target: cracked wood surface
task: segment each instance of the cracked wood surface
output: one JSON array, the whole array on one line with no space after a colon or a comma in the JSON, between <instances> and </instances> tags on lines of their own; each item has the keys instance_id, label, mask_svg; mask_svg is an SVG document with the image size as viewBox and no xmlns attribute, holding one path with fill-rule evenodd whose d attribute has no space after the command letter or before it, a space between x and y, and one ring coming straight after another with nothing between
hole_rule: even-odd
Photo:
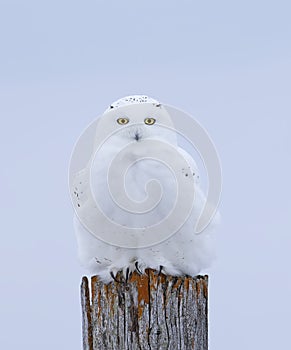
<instances>
[{"instance_id":1,"label":"cracked wood surface","mask_svg":"<svg viewBox=\"0 0 291 350\"><path fill-rule=\"evenodd\" d=\"M208 350L208 276L184 277L165 276L153 270L146 270L146 274L142 275L133 273L128 282L112 282L108 284L101 283L96 276L91 278L91 296L89 290L89 285L87 277L83 277L81 287L82 321L83 333L83 350L152 350L161 349L176 350L181 349Z\"/></svg>"}]
</instances>

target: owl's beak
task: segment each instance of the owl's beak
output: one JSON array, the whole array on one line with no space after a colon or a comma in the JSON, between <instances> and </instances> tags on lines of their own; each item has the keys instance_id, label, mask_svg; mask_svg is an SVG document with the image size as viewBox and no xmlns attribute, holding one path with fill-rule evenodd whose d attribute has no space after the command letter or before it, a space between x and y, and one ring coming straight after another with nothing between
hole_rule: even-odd
<instances>
[{"instance_id":1,"label":"owl's beak","mask_svg":"<svg viewBox=\"0 0 291 350\"><path fill-rule=\"evenodd\" d=\"M134 137L137 142L140 138L140 136L138 132L136 132L134 136Z\"/></svg>"}]
</instances>

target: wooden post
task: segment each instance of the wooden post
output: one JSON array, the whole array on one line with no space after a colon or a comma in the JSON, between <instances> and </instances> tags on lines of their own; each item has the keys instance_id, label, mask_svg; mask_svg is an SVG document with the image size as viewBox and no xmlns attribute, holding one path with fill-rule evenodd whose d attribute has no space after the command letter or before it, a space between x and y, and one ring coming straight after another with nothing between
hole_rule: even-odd
<instances>
[{"instance_id":1,"label":"wooden post","mask_svg":"<svg viewBox=\"0 0 291 350\"><path fill-rule=\"evenodd\" d=\"M83 338L83 350L133 350L137 349L148 350L164 349L175 350L181 349L208 350L208 276L182 277L165 276L153 270L146 270L146 274L142 275L134 273L128 282L112 282L104 285L96 276L91 278L91 300L87 276L83 277L81 287Z\"/></svg>"}]
</instances>

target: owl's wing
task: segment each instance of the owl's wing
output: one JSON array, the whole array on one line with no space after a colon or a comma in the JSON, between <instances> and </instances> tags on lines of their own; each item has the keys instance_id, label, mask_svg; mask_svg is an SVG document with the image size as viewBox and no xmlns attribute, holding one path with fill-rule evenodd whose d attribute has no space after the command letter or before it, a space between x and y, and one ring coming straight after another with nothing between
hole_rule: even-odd
<instances>
[{"instance_id":1,"label":"owl's wing","mask_svg":"<svg viewBox=\"0 0 291 350\"><path fill-rule=\"evenodd\" d=\"M197 184L196 189L195 187L196 199L196 204L197 208L201 211L204 207L206 199L206 197L204 193L199 184L200 181L198 168L196 163L192 156L182 148L178 147L178 150L188 163L189 164L189 168L185 170L190 172L190 170L194 178L194 183ZM207 232L211 232L215 226L219 225L221 218L219 211L215 208L214 214L210 222L210 225L205 229ZM208 206L212 205L210 204L212 203L208 202ZM198 213L201 214L201 212Z\"/></svg>"},{"instance_id":2,"label":"owl's wing","mask_svg":"<svg viewBox=\"0 0 291 350\"><path fill-rule=\"evenodd\" d=\"M178 147L178 150L187 162L189 165L189 167L185 169L182 169L182 172L190 176L193 176L194 180L194 181L197 185L199 182L199 173L197 165L195 161L191 155L183 149L180 147Z\"/></svg>"},{"instance_id":3,"label":"owl's wing","mask_svg":"<svg viewBox=\"0 0 291 350\"><path fill-rule=\"evenodd\" d=\"M84 207L85 204L88 199L88 194L87 192L89 188L88 179L88 173L89 171L87 167L76 173L73 179L71 188L72 196L75 206L75 208L80 208Z\"/></svg>"}]
</instances>

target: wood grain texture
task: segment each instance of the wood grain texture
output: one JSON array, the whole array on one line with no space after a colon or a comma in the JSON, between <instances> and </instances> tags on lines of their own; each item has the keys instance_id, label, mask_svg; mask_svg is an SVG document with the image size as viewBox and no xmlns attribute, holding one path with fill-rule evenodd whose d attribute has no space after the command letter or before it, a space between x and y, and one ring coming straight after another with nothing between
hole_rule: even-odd
<instances>
[{"instance_id":1,"label":"wood grain texture","mask_svg":"<svg viewBox=\"0 0 291 350\"><path fill-rule=\"evenodd\" d=\"M173 350L183 349L208 350L208 276L182 277L165 276L153 270L147 270L143 276L134 272L128 282L121 281L121 276L116 276L121 282L102 283L96 276L91 278L91 298L89 297L88 282L87 278L83 277L81 288L82 311L83 319L83 350L133 350L137 349L148 350L164 349Z\"/></svg>"},{"instance_id":2,"label":"wood grain texture","mask_svg":"<svg viewBox=\"0 0 291 350\"><path fill-rule=\"evenodd\" d=\"M82 329L83 349L86 350L93 350L93 342L92 323L91 312L90 297L88 281L87 277L83 277L82 279L81 286L81 296L82 318Z\"/></svg>"}]
</instances>

